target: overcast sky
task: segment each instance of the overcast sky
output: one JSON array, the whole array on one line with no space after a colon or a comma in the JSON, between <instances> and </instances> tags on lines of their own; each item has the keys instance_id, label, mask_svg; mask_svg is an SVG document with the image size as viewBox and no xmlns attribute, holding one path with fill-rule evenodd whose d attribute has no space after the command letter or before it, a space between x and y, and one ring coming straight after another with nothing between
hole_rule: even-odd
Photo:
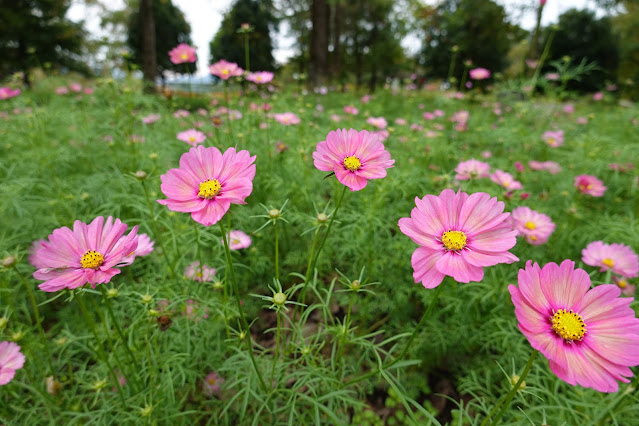
<instances>
[{"instance_id":1,"label":"overcast sky","mask_svg":"<svg viewBox=\"0 0 639 426\"><path fill-rule=\"evenodd\" d=\"M173 0L173 3L183 11L187 20L191 26L193 42L197 48L198 60L198 75L208 75L209 43L219 28L222 20L223 14L228 11L233 0ZM557 17L568 9L589 7L594 9L594 0L548 0L544 9L542 24L546 25L557 21ZM85 20L86 29L91 33L100 34L99 24L100 20L98 8L86 8L83 1L75 0L68 12L68 17L74 21ZM282 34L278 34L274 39L275 48L274 57L278 62L283 63L294 54L292 47L293 41ZM526 29L531 29L535 24L535 14L532 12L517 18L519 24ZM520 4L538 4L538 0L497 0L508 9ZM124 8L124 0L110 0L109 5L115 10ZM411 51L411 39L404 43ZM427 0L426 3L436 3L435 1Z\"/></svg>"}]
</instances>

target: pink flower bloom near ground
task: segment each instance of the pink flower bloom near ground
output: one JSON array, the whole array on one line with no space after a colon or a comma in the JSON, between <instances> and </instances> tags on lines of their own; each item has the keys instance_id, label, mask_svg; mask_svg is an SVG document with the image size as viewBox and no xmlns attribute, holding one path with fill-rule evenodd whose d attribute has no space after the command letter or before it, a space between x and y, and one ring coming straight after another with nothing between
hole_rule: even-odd
<instances>
[{"instance_id":1,"label":"pink flower bloom near ground","mask_svg":"<svg viewBox=\"0 0 639 426\"><path fill-rule=\"evenodd\" d=\"M247 80L252 82L256 84L266 84L272 81L274 76L275 75L271 72L265 71L260 71L262 72L249 73L246 78Z\"/></svg>"},{"instance_id":2,"label":"pink flower bloom near ground","mask_svg":"<svg viewBox=\"0 0 639 426\"><path fill-rule=\"evenodd\" d=\"M558 163L552 161L538 162L540 161L531 160L528 164L532 170L541 171L546 171L552 174L556 174L561 172L562 168Z\"/></svg>"},{"instance_id":3,"label":"pink flower bloom near ground","mask_svg":"<svg viewBox=\"0 0 639 426\"><path fill-rule=\"evenodd\" d=\"M244 150L237 152L235 148L228 148L223 155L216 147L206 148L200 145L191 149L180 157L180 167L176 169L170 169L166 174L161 176L161 191L169 198L157 200L160 204L166 205L172 211L191 213L192 218L205 226L210 226L218 222L228 210L231 204L245 204L245 198L251 194L253 187L252 181L255 175L255 156L251 157L248 151Z\"/></svg>"},{"instance_id":4,"label":"pink flower bloom near ground","mask_svg":"<svg viewBox=\"0 0 639 426\"><path fill-rule=\"evenodd\" d=\"M490 78L491 74L490 71L484 68L479 67L470 70L469 73L470 78L474 80L482 80Z\"/></svg>"},{"instance_id":5,"label":"pink flower bloom near ground","mask_svg":"<svg viewBox=\"0 0 639 426\"><path fill-rule=\"evenodd\" d=\"M177 134L177 139L187 143L194 147L202 143L206 140L206 135L198 130L192 129L187 130Z\"/></svg>"},{"instance_id":6,"label":"pink flower bloom near ground","mask_svg":"<svg viewBox=\"0 0 639 426\"><path fill-rule=\"evenodd\" d=\"M142 121L146 124L151 124L156 122L161 119L161 115L159 114L150 114L144 117L143 117Z\"/></svg>"},{"instance_id":7,"label":"pink flower bloom near ground","mask_svg":"<svg viewBox=\"0 0 639 426\"><path fill-rule=\"evenodd\" d=\"M273 116L275 120L279 122L279 123L287 126L290 125L296 125L300 123L301 121L299 117L295 114L291 112L287 112L283 113L275 114Z\"/></svg>"},{"instance_id":8,"label":"pink flower bloom near ground","mask_svg":"<svg viewBox=\"0 0 639 426\"><path fill-rule=\"evenodd\" d=\"M199 282L211 282L216 274L216 269L212 268L205 264L200 268L200 261L195 261L186 267L184 273L185 277L194 281Z\"/></svg>"},{"instance_id":9,"label":"pink flower bloom near ground","mask_svg":"<svg viewBox=\"0 0 639 426\"><path fill-rule=\"evenodd\" d=\"M96 218L88 225L78 220L74 222L73 231L67 227L57 229L48 237L48 241L42 240L37 244L29 260L39 269L34 272L33 277L46 282L39 285L40 289L47 292L78 288L88 283L95 289L96 284L108 283L113 277L121 272L117 267L130 264L130 256L137 248L138 244L137 225L128 235L123 236L128 226L112 216L105 219L101 216Z\"/></svg>"},{"instance_id":10,"label":"pink flower bloom near ground","mask_svg":"<svg viewBox=\"0 0 639 426\"><path fill-rule=\"evenodd\" d=\"M224 383L224 379L218 376L216 372L210 372L205 378L202 384L202 392L208 396L212 396L216 393L220 391L220 385Z\"/></svg>"},{"instance_id":11,"label":"pink flower bloom near ground","mask_svg":"<svg viewBox=\"0 0 639 426\"><path fill-rule=\"evenodd\" d=\"M62 87L58 87L55 89L55 93L58 95L63 95L68 94L68 88L64 86L60 86Z\"/></svg>"},{"instance_id":12,"label":"pink flower bloom near ground","mask_svg":"<svg viewBox=\"0 0 639 426\"><path fill-rule=\"evenodd\" d=\"M173 114L175 118L185 118L189 116L190 114L189 110L179 109L178 110L173 113L175 114Z\"/></svg>"},{"instance_id":13,"label":"pink flower bloom near ground","mask_svg":"<svg viewBox=\"0 0 639 426\"><path fill-rule=\"evenodd\" d=\"M528 260L525 268L519 271L518 286L512 285L508 286L520 329L534 349L538 350L548 359L550 370L566 383L592 388L601 392L617 392L619 381L627 382L633 374L629 367L639 364L639 319L635 318L635 312L629 306L633 298L619 298L621 291L616 285L604 284L591 289L591 279L583 269L574 269L574 261L566 260L559 265L550 262L542 268Z\"/></svg>"},{"instance_id":14,"label":"pink flower bloom near ground","mask_svg":"<svg viewBox=\"0 0 639 426\"><path fill-rule=\"evenodd\" d=\"M455 170L456 174L455 179L458 180L467 180L481 178L487 178L490 174L490 165L484 162L472 159L459 163Z\"/></svg>"},{"instance_id":15,"label":"pink flower bloom near ground","mask_svg":"<svg viewBox=\"0 0 639 426\"><path fill-rule=\"evenodd\" d=\"M242 231L238 230L232 230L228 233L231 235L227 239L228 244L230 250L238 250L250 247L252 241L249 235L248 235ZM222 244L224 242L221 240Z\"/></svg>"},{"instance_id":16,"label":"pink flower bloom near ground","mask_svg":"<svg viewBox=\"0 0 639 426\"><path fill-rule=\"evenodd\" d=\"M9 87L0 87L0 99L3 99L1 100L12 98L17 96L21 93L20 89L12 89Z\"/></svg>"},{"instance_id":17,"label":"pink flower bloom near ground","mask_svg":"<svg viewBox=\"0 0 639 426\"><path fill-rule=\"evenodd\" d=\"M533 245L540 245L546 243L548 239L555 229L555 225L549 216L526 207L517 207L512 212L510 219L511 223L520 236L524 237L527 242Z\"/></svg>"},{"instance_id":18,"label":"pink flower bloom near ground","mask_svg":"<svg viewBox=\"0 0 639 426\"><path fill-rule=\"evenodd\" d=\"M511 263L520 260L508 251L515 246L517 233L507 221L509 214L503 212L505 204L483 192L468 194L460 191L456 193L450 189L444 189L439 196L427 195L422 199L415 198L416 207L412 209L410 218L401 218L398 223L401 231L420 246L414 252L411 260L415 282L421 282L425 288L434 288L441 284L443 278L447 275L459 282L466 283L483 280L484 274L483 267L492 266L501 263Z\"/></svg>"},{"instance_id":19,"label":"pink flower bloom near ground","mask_svg":"<svg viewBox=\"0 0 639 426\"><path fill-rule=\"evenodd\" d=\"M345 113L352 115L358 115L359 111L356 107L349 105L348 105L343 108L343 109Z\"/></svg>"},{"instance_id":20,"label":"pink flower bloom near ground","mask_svg":"<svg viewBox=\"0 0 639 426\"><path fill-rule=\"evenodd\" d=\"M554 148L563 145L564 141L564 133L562 129L557 131L546 131L542 136L542 138L549 146Z\"/></svg>"},{"instance_id":21,"label":"pink flower bloom near ground","mask_svg":"<svg viewBox=\"0 0 639 426\"><path fill-rule=\"evenodd\" d=\"M384 129L386 128L388 123L384 117L370 117L367 119L367 123L379 129Z\"/></svg>"},{"instance_id":22,"label":"pink flower bloom near ground","mask_svg":"<svg viewBox=\"0 0 639 426\"><path fill-rule=\"evenodd\" d=\"M8 384L14 377L17 370L23 367L25 361L25 357L20 351L21 348L15 342L2 341L0 344L0 386Z\"/></svg>"},{"instance_id":23,"label":"pink flower bloom near ground","mask_svg":"<svg viewBox=\"0 0 639 426\"><path fill-rule=\"evenodd\" d=\"M635 285L628 283L628 281L626 277L619 277L613 276L613 281L620 289L622 294L626 296L632 296L635 294L636 290L636 285Z\"/></svg>"},{"instance_id":24,"label":"pink flower bloom near ground","mask_svg":"<svg viewBox=\"0 0 639 426\"><path fill-rule=\"evenodd\" d=\"M196 50L192 47L187 44L182 43L177 46L168 52L170 59L173 64L192 63L196 62Z\"/></svg>"},{"instance_id":25,"label":"pink flower bloom near ground","mask_svg":"<svg viewBox=\"0 0 639 426\"><path fill-rule=\"evenodd\" d=\"M577 175L574 181L574 185L581 193L595 197L602 197L606 190L608 188L602 184L604 183L593 175Z\"/></svg>"},{"instance_id":26,"label":"pink flower bloom near ground","mask_svg":"<svg viewBox=\"0 0 639 426\"><path fill-rule=\"evenodd\" d=\"M387 175L386 169L393 167L395 160L391 159L390 153L386 151L383 143L379 141L378 137L365 130L359 131L354 130L339 129L329 132L325 141L318 142L313 157L315 167L320 170L334 172L339 182L349 187L351 191L357 191L363 189L367 184L368 180L383 178Z\"/></svg>"},{"instance_id":27,"label":"pink flower bloom near ground","mask_svg":"<svg viewBox=\"0 0 639 426\"><path fill-rule=\"evenodd\" d=\"M209 66L210 75L211 74L220 78L224 80L227 80L232 77L238 77L243 75L243 69L239 67L236 63L227 62L226 60L221 60Z\"/></svg>"},{"instance_id":28,"label":"pink flower bloom near ground","mask_svg":"<svg viewBox=\"0 0 639 426\"><path fill-rule=\"evenodd\" d=\"M615 243L611 244L607 244L602 241L595 241L588 244L586 248L582 250L582 261L586 264L591 266L600 267L600 271L603 272L610 270L614 273L629 278L637 277L639 270L639 259L636 253L627 245Z\"/></svg>"},{"instance_id":29,"label":"pink flower bloom near ground","mask_svg":"<svg viewBox=\"0 0 639 426\"><path fill-rule=\"evenodd\" d=\"M132 264L136 257L143 257L149 255L154 249L154 243L147 234L141 233L143 234L138 234L138 243L137 247L134 252L131 253L123 259L122 263L127 265ZM126 237L122 236L121 239Z\"/></svg>"},{"instance_id":30,"label":"pink flower bloom near ground","mask_svg":"<svg viewBox=\"0 0 639 426\"><path fill-rule=\"evenodd\" d=\"M512 175L508 173L501 170L497 169L494 173L490 175L490 179L495 183L501 186L510 191L515 190L521 189L523 188L522 184L514 179Z\"/></svg>"}]
</instances>

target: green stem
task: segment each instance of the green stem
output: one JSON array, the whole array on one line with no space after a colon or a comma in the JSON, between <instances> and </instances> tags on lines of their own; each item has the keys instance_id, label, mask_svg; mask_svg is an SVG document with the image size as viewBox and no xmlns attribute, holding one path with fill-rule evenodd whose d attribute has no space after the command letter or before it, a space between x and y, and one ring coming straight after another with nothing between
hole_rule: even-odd
<instances>
[{"instance_id":1,"label":"green stem","mask_svg":"<svg viewBox=\"0 0 639 426\"><path fill-rule=\"evenodd\" d=\"M222 235L222 238L225 250L227 265L227 269L231 278L231 281L235 295L237 307L240 316L241 324L243 329L242 331L247 333L245 337L251 361L257 374L261 386L265 392L267 392L267 388L257 364L253 353L251 333L242 308L240 299L239 290L236 279L229 246L229 236L226 231L222 220L218 221Z\"/></svg>"},{"instance_id":2,"label":"green stem","mask_svg":"<svg viewBox=\"0 0 639 426\"><path fill-rule=\"evenodd\" d=\"M381 367L379 371L373 371L370 372L351 380L344 385L344 387L357 383L368 378L376 375L380 371L388 369L400 361L409 350L421 326L429 316L440 295L443 286L441 283L436 289L430 304L417 325L415 326L411 335L406 345L400 355L387 365Z\"/></svg>"},{"instance_id":3,"label":"green stem","mask_svg":"<svg viewBox=\"0 0 639 426\"><path fill-rule=\"evenodd\" d=\"M539 351L535 350L534 349L519 379L506 396L505 399L500 402L495 406L484 420L480 426L484 426L491 418L498 409L503 406L495 418L495 420L490 424L493 426L497 425L505 412L517 391L519 390L521 385L524 381L528 374Z\"/></svg>"},{"instance_id":4,"label":"green stem","mask_svg":"<svg viewBox=\"0 0 639 426\"><path fill-rule=\"evenodd\" d=\"M145 182L141 181L142 186L144 191L145 197L151 220L155 241L157 241L165 256L169 267L171 278L175 278L174 264L172 263L168 257L168 254L158 230L157 224L154 216L153 207Z\"/></svg>"},{"instance_id":5,"label":"green stem","mask_svg":"<svg viewBox=\"0 0 639 426\"><path fill-rule=\"evenodd\" d=\"M197 222L193 221L194 230L195 234L196 242L196 253L199 264L199 270L198 272L201 279L202 277L202 282L204 282L203 277L203 260L201 254L200 236L198 227Z\"/></svg>"},{"instance_id":6,"label":"green stem","mask_svg":"<svg viewBox=\"0 0 639 426\"><path fill-rule=\"evenodd\" d=\"M453 52L453 53L449 67L448 73L447 80L450 84L451 80L451 79L454 73L455 64L457 55L457 52Z\"/></svg>"},{"instance_id":7,"label":"green stem","mask_svg":"<svg viewBox=\"0 0 639 426\"><path fill-rule=\"evenodd\" d=\"M249 72L250 70L250 64L249 45L249 40L248 33L245 33L244 38L245 55L245 59L246 71Z\"/></svg>"},{"instance_id":8,"label":"green stem","mask_svg":"<svg viewBox=\"0 0 639 426\"><path fill-rule=\"evenodd\" d=\"M343 327L343 331L342 335L340 339L340 351L339 355L338 364L340 367L342 381L344 376L344 365L343 361L344 351L346 344L346 339L347 333L350 328L350 317L354 301L355 293L353 290L351 294L348 308Z\"/></svg>"},{"instance_id":9,"label":"green stem","mask_svg":"<svg viewBox=\"0 0 639 426\"><path fill-rule=\"evenodd\" d=\"M276 339L276 345L274 357L271 372L270 383L273 383L274 376L277 362L278 362L279 354L279 348L280 336L281 324L280 313L279 308L276 313L277 322Z\"/></svg>"},{"instance_id":10,"label":"green stem","mask_svg":"<svg viewBox=\"0 0 639 426\"><path fill-rule=\"evenodd\" d=\"M549 35L543 52L540 58L532 80L531 86L533 90L533 93L542 68L549 53L550 47L554 38L556 31L555 29L551 27L551 31Z\"/></svg>"},{"instance_id":11,"label":"green stem","mask_svg":"<svg viewBox=\"0 0 639 426\"><path fill-rule=\"evenodd\" d=\"M274 224L275 230L275 272L276 278L278 281L280 276L279 273L279 249L278 232L277 219Z\"/></svg>"}]
</instances>

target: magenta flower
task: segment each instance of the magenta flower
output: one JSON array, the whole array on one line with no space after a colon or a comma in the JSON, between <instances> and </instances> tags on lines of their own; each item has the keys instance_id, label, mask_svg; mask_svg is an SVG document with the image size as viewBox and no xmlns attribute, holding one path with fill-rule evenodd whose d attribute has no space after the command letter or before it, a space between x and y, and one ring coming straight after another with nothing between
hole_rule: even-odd
<instances>
[{"instance_id":1,"label":"magenta flower","mask_svg":"<svg viewBox=\"0 0 639 426\"><path fill-rule=\"evenodd\" d=\"M127 235L123 237L128 225L110 216L105 220L102 216L96 218L88 225L78 220L74 221L73 230L66 227L57 229L48 237L48 241L40 241L31 256L30 261L39 269L34 272L33 277L44 282L38 286L43 291L52 292L80 287L88 283L95 289L96 284L108 283L112 277L122 272L116 267L130 264L130 256L136 251L138 243L137 226Z\"/></svg>"},{"instance_id":2,"label":"magenta flower","mask_svg":"<svg viewBox=\"0 0 639 426\"><path fill-rule=\"evenodd\" d=\"M250 247L252 241L249 235L248 235L242 231L238 230L231 230L229 233L229 238L227 238L227 242L230 250L238 250Z\"/></svg>"},{"instance_id":3,"label":"magenta flower","mask_svg":"<svg viewBox=\"0 0 639 426\"><path fill-rule=\"evenodd\" d=\"M180 157L180 167L176 169L170 169L166 174L161 176L161 190L169 198L156 201L174 211L191 213L192 218L205 226L210 226L218 222L230 208L231 203L238 204L245 204L245 198L251 194L253 187L252 181L256 170L254 163L256 156L250 156L248 151L244 150L237 152L234 147L228 148L223 155L216 147L206 148L200 145L191 149Z\"/></svg>"},{"instance_id":4,"label":"magenta flower","mask_svg":"<svg viewBox=\"0 0 639 426\"><path fill-rule=\"evenodd\" d=\"M387 175L386 169L393 167L395 160L392 160L389 152L385 150L384 144L374 135L365 130L359 131L354 130L339 129L329 132L325 141L318 142L313 157L315 167L320 170L334 172L339 182L349 187L351 191L357 191L363 189L367 184L368 180L383 178Z\"/></svg>"},{"instance_id":5,"label":"magenta flower","mask_svg":"<svg viewBox=\"0 0 639 426\"><path fill-rule=\"evenodd\" d=\"M194 281L199 282L210 282L216 274L216 269L212 268L205 264L200 268L200 261L195 261L186 267L184 273L185 277Z\"/></svg>"},{"instance_id":6,"label":"magenta flower","mask_svg":"<svg viewBox=\"0 0 639 426\"><path fill-rule=\"evenodd\" d=\"M291 112L286 112L284 113L275 114L272 116L276 119L275 120L282 124L287 126L290 125L295 125L299 124L301 120L300 119L297 115Z\"/></svg>"},{"instance_id":7,"label":"magenta flower","mask_svg":"<svg viewBox=\"0 0 639 426\"><path fill-rule=\"evenodd\" d=\"M82 85L79 83L76 82L69 84L69 89L73 92L78 93L82 91Z\"/></svg>"},{"instance_id":8,"label":"magenta flower","mask_svg":"<svg viewBox=\"0 0 639 426\"><path fill-rule=\"evenodd\" d=\"M600 267L600 271L604 272L610 269L614 273L629 278L633 278L637 276L639 272L639 259L636 253L627 245L615 243L611 244L607 244L602 241L595 241L588 244L586 248L582 250L582 261L586 264L591 266Z\"/></svg>"},{"instance_id":9,"label":"magenta flower","mask_svg":"<svg viewBox=\"0 0 639 426\"><path fill-rule=\"evenodd\" d=\"M17 96L21 93L20 89L12 89L9 87L0 87L0 100L2 100L12 98Z\"/></svg>"},{"instance_id":10,"label":"magenta flower","mask_svg":"<svg viewBox=\"0 0 639 426\"><path fill-rule=\"evenodd\" d=\"M497 169L494 173L490 175L490 179L495 183L501 186L510 191L515 190L521 189L523 188L522 184L514 179L512 175L508 173L501 170Z\"/></svg>"},{"instance_id":11,"label":"magenta flower","mask_svg":"<svg viewBox=\"0 0 639 426\"><path fill-rule=\"evenodd\" d=\"M224 80L227 80L232 77L237 77L242 76L244 70L235 63L228 62L225 60L221 60L209 66L210 75L211 74L220 78Z\"/></svg>"},{"instance_id":12,"label":"magenta flower","mask_svg":"<svg viewBox=\"0 0 639 426\"><path fill-rule=\"evenodd\" d=\"M466 180L489 177L490 173L490 165L484 162L472 159L459 163L455 170L456 174L455 179L458 180Z\"/></svg>"},{"instance_id":13,"label":"magenta flower","mask_svg":"<svg viewBox=\"0 0 639 426\"><path fill-rule=\"evenodd\" d=\"M542 162L531 160L528 164L531 169L539 171L545 170L552 174L556 174L562 171L561 166L557 163L553 161L548 161Z\"/></svg>"},{"instance_id":14,"label":"magenta flower","mask_svg":"<svg viewBox=\"0 0 639 426\"><path fill-rule=\"evenodd\" d=\"M492 73L488 70L484 68L479 67L470 70L469 73L470 78L474 80L482 80L490 78L491 74Z\"/></svg>"},{"instance_id":15,"label":"magenta flower","mask_svg":"<svg viewBox=\"0 0 639 426\"><path fill-rule=\"evenodd\" d=\"M367 119L367 123L379 129L384 129L386 128L388 123L384 117L370 117Z\"/></svg>"},{"instance_id":16,"label":"magenta flower","mask_svg":"<svg viewBox=\"0 0 639 426\"><path fill-rule=\"evenodd\" d=\"M504 203L484 192L469 194L460 191L456 193L450 189L444 189L439 196L427 195L422 199L415 198L416 208L412 209L410 218L401 218L398 223L401 231L420 246L414 251L411 260L415 282L421 282L425 288L436 288L447 274L459 282L481 281L484 276L483 267L495 265L499 263L511 263L520 260L509 251L516 243L517 231L513 231L507 220L509 213L504 213Z\"/></svg>"},{"instance_id":17,"label":"magenta flower","mask_svg":"<svg viewBox=\"0 0 639 426\"><path fill-rule=\"evenodd\" d=\"M574 181L574 185L581 193L593 196L594 197L602 197L607 188L599 179L592 175L577 175Z\"/></svg>"},{"instance_id":18,"label":"magenta flower","mask_svg":"<svg viewBox=\"0 0 639 426\"><path fill-rule=\"evenodd\" d=\"M220 391L220 385L224 383L224 379L218 376L216 372L210 372L205 378L202 387L202 392L208 396L212 396Z\"/></svg>"},{"instance_id":19,"label":"magenta flower","mask_svg":"<svg viewBox=\"0 0 639 426\"><path fill-rule=\"evenodd\" d=\"M562 129L557 131L546 131L542 136L542 138L549 146L554 148L563 145L564 141L564 133Z\"/></svg>"},{"instance_id":20,"label":"magenta flower","mask_svg":"<svg viewBox=\"0 0 639 426\"><path fill-rule=\"evenodd\" d=\"M187 44L182 43L177 46L168 52L170 60L173 64L192 63L196 62L196 50L192 47Z\"/></svg>"},{"instance_id":21,"label":"magenta flower","mask_svg":"<svg viewBox=\"0 0 639 426\"><path fill-rule=\"evenodd\" d=\"M512 212L510 219L512 225L519 235L524 237L527 242L533 245L540 245L546 243L550 235L554 232L555 226L550 217L546 215L533 210L528 207L517 207Z\"/></svg>"},{"instance_id":22,"label":"magenta flower","mask_svg":"<svg viewBox=\"0 0 639 426\"><path fill-rule=\"evenodd\" d=\"M0 344L0 386L8 384L14 377L17 370L23 367L25 361L25 357L20 351L21 348L15 342L2 341Z\"/></svg>"},{"instance_id":23,"label":"magenta flower","mask_svg":"<svg viewBox=\"0 0 639 426\"><path fill-rule=\"evenodd\" d=\"M206 135L198 130L192 129L187 130L177 134L177 139L187 143L194 147L202 143L206 140Z\"/></svg>"},{"instance_id":24,"label":"magenta flower","mask_svg":"<svg viewBox=\"0 0 639 426\"><path fill-rule=\"evenodd\" d=\"M256 84L266 84L271 82L274 76L275 75L271 72L265 71L260 71L262 72L249 73L246 78L247 80L252 82Z\"/></svg>"},{"instance_id":25,"label":"magenta flower","mask_svg":"<svg viewBox=\"0 0 639 426\"><path fill-rule=\"evenodd\" d=\"M633 298L619 298L620 290L616 285L604 284L591 289L591 279L583 269L574 269L574 261L565 260L559 265L550 262L542 268L528 260L525 269L519 270L518 287L510 284L509 289L520 329L534 349L538 350L548 359L550 369L562 380L572 385L579 385L603 392L617 392L619 380L627 383L634 373L627 367L639 364L639 319L635 318L635 312L629 306Z\"/></svg>"}]
</instances>

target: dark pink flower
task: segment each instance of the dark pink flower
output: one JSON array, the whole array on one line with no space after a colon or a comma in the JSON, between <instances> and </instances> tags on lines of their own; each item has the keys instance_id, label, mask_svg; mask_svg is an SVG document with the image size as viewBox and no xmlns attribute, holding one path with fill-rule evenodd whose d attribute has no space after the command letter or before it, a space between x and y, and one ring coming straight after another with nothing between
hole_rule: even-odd
<instances>
[{"instance_id":1,"label":"dark pink flower","mask_svg":"<svg viewBox=\"0 0 639 426\"><path fill-rule=\"evenodd\" d=\"M592 175L577 175L574 181L574 185L581 193L593 196L594 197L602 197L608 187L604 186L602 181Z\"/></svg>"}]
</instances>

